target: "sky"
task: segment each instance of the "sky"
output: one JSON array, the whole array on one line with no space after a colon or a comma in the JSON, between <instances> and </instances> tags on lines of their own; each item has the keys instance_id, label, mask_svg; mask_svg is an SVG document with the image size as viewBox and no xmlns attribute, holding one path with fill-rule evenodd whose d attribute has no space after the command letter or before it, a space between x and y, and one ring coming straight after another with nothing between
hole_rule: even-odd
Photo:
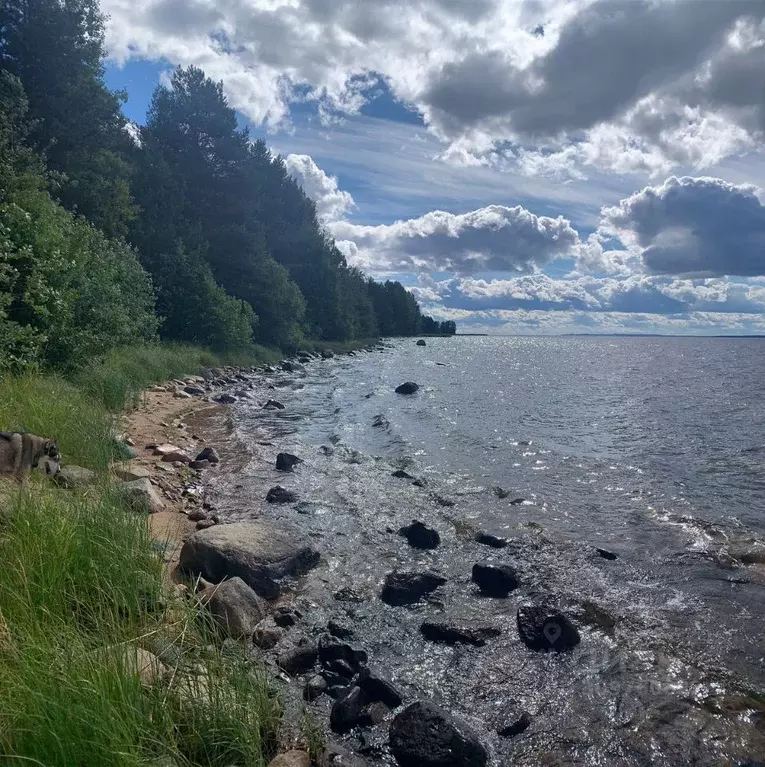
<instances>
[{"instance_id":1,"label":"sky","mask_svg":"<svg viewBox=\"0 0 765 767\"><path fill-rule=\"evenodd\" d=\"M126 116L141 125L153 91L178 66L196 65L224 85L225 94L255 138L263 136L314 201L323 223L349 261L377 279L401 279L432 317L457 320L459 331L510 334L610 333L765 334L765 1L752 0L101 0L107 23L108 85L127 91Z\"/></svg>"}]
</instances>

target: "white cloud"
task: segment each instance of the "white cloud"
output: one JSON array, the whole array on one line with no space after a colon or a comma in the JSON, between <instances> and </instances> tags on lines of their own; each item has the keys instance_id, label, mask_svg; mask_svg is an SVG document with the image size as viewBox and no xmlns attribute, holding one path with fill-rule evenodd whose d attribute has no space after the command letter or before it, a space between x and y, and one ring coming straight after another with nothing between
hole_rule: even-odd
<instances>
[{"instance_id":1,"label":"white cloud","mask_svg":"<svg viewBox=\"0 0 765 767\"><path fill-rule=\"evenodd\" d=\"M288 171L300 184L307 195L315 202L318 215L325 222L337 220L348 214L355 205L353 198L349 192L339 189L337 177L327 175L308 155L289 154L284 159L285 165Z\"/></svg>"}]
</instances>

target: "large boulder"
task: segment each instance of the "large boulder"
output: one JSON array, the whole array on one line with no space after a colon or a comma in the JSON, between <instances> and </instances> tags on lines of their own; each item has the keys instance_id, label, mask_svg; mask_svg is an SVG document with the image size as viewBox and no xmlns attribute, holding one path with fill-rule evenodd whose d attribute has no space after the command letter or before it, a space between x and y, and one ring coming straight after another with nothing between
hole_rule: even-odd
<instances>
[{"instance_id":1,"label":"large boulder","mask_svg":"<svg viewBox=\"0 0 765 767\"><path fill-rule=\"evenodd\" d=\"M278 485L271 488L266 495L266 501L270 503L292 503L298 501L298 495L293 491L284 488L284 487Z\"/></svg>"},{"instance_id":2,"label":"large boulder","mask_svg":"<svg viewBox=\"0 0 765 767\"><path fill-rule=\"evenodd\" d=\"M299 532L291 526L279 525L262 520L252 522L221 525L192 534L183 545L180 557L180 565L183 570L194 575L201 575L208 580L216 583L226 578L240 577L258 594L266 598L275 598L281 593L280 583L284 578L298 576L305 573L317 564L320 558L319 554Z\"/></svg>"},{"instance_id":3,"label":"large boulder","mask_svg":"<svg viewBox=\"0 0 765 767\"><path fill-rule=\"evenodd\" d=\"M424 347L427 345L425 340L423 339L419 339L416 343L417 346Z\"/></svg>"},{"instance_id":4,"label":"large boulder","mask_svg":"<svg viewBox=\"0 0 765 767\"><path fill-rule=\"evenodd\" d=\"M485 767L488 760L487 752L473 731L465 724L434 704L424 701L418 701L407 707L395 717L391 725L389 734L391 751L401 767Z\"/></svg>"},{"instance_id":5,"label":"large boulder","mask_svg":"<svg viewBox=\"0 0 765 767\"><path fill-rule=\"evenodd\" d=\"M134 509L146 511L150 513L155 513L161 511L164 507L164 502L152 485L148 478L143 477L135 480L122 482L116 485L116 490L122 499Z\"/></svg>"},{"instance_id":6,"label":"large boulder","mask_svg":"<svg viewBox=\"0 0 765 767\"><path fill-rule=\"evenodd\" d=\"M145 478L148 479L151 477L151 471L143 466L137 465L133 466L127 465L119 465L114 465L113 472L119 479L128 482Z\"/></svg>"},{"instance_id":7,"label":"large boulder","mask_svg":"<svg viewBox=\"0 0 765 767\"><path fill-rule=\"evenodd\" d=\"M282 452L277 454L276 461L276 469L281 471L290 472L294 471L295 466L302 462L300 458L292 454Z\"/></svg>"},{"instance_id":8,"label":"large boulder","mask_svg":"<svg viewBox=\"0 0 765 767\"><path fill-rule=\"evenodd\" d=\"M438 574L429 571L419 572L395 572L387 574L381 595L381 599L388 604L398 606L416 603L425 595L430 593L440 586L446 583L446 578Z\"/></svg>"},{"instance_id":9,"label":"large boulder","mask_svg":"<svg viewBox=\"0 0 765 767\"><path fill-rule=\"evenodd\" d=\"M440 537L438 532L434 529L428 527L420 521L413 521L410 525L402 527L399 531L399 535L405 537L410 545L414 548L426 550L434 549L438 547L440 543Z\"/></svg>"},{"instance_id":10,"label":"large boulder","mask_svg":"<svg viewBox=\"0 0 765 767\"><path fill-rule=\"evenodd\" d=\"M360 688L364 690L371 700L379 701L392 708L398 707L403 702L403 697L399 690L389 681L379 674L373 672L367 666L361 670L355 682Z\"/></svg>"},{"instance_id":11,"label":"large boulder","mask_svg":"<svg viewBox=\"0 0 765 767\"><path fill-rule=\"evenodd\" d=\"M507 564L487 562L481 562L474 565L472 571L472 581L477 584L484 595L492 597L506 597L513 590L519 587L518 577L513 567Z\"/></svg>"},{"instance_id":12,"label":"large boulder","mask_svg":"<svg viewBox=\"0 0 765 767\"><path fill-rule=\"evenodd\" d=\"M569 619L549 603L527 603L519 606L517 613L517 623L520 637L529 648L538 651L554 651L558 652L572 650L580 641L579 632Z\"/></svg>"},{"instance_id":13,"label":"large boulder","mask_svg":"<svg viewBox=\"0 0 765 767\"><path fill-rule=\"evenodd\" d=\"M493 625L480 621L461 619L447 620L437 621L426 621L421 624L421 632L426 639L436 642L442 642L450 645L461 644L468 644L476 646L484 646L488 639L495 638L501 634L501 629Z\"/></svg>"},{"instance_id":14,"label":"large boulder","mask_svg":"<svg viewBox=\"0 0 765 767\"><path fill-rule=\"evenodd\" d=\"M223 630L232 638L238 639L252 636L256 627L265 617L267 610L266 606L262 599L239 577L234 577L219 584L207 586L201 593L200 597Z\"/></svg>"},{"instance_id":15,"label":"large boulder","mask_svg":"<svg viewBox=\"0 0 765 767\"><path fill-rule=\"evenodd\" d=\"M395 390L396 394L410 395L415 393L419 390L419 386L417 383L409 381L411 382L406 382L398 386Z\"/></svg>"}]
</instances>

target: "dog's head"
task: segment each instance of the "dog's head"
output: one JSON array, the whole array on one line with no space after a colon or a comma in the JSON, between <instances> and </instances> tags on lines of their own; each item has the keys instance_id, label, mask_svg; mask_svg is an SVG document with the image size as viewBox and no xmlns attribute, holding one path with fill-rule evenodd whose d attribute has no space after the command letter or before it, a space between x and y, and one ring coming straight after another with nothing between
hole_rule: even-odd
<instances>
[{"instance_id":1,"label":"dog's head","mask_svg":"<svg viewBox=\"0 0 765 767\"><path fill-rule=\"evenodd\" d=\"M40 459L43 463L47 475L56 475L60 470L60 454L56 440L52 439L46 439L43 444L42 449L42 454Z\"/></svg>"}]
</instances>

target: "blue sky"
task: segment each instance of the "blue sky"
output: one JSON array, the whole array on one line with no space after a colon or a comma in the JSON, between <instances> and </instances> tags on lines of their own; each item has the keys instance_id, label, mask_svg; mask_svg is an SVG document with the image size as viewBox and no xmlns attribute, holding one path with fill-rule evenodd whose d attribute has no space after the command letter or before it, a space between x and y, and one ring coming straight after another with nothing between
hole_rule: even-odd
<instances>
[{"instance_id":1,"label":"blue sky","mask_svg":"<svg viewBox=\"0 0 765 767\"><path fill-rule=\"evenodd\" d=\"M456 319L461 329L502 333L639 332L746 334L765 332L765 155L762 151L765 123L761 76L765 68L765 5L741 0L618 3L611 0L551 0L545 4L504 0L415 0L405 5L389 0L231 0L224 4L203 0L104 0L109 52L108 85L127 91L126 116L142 124L155 85L176 65L195 64L219 80L244 124L285 157L349 261L376 276L402 279L434 317Z\"/></svg>"}]
</instances>

